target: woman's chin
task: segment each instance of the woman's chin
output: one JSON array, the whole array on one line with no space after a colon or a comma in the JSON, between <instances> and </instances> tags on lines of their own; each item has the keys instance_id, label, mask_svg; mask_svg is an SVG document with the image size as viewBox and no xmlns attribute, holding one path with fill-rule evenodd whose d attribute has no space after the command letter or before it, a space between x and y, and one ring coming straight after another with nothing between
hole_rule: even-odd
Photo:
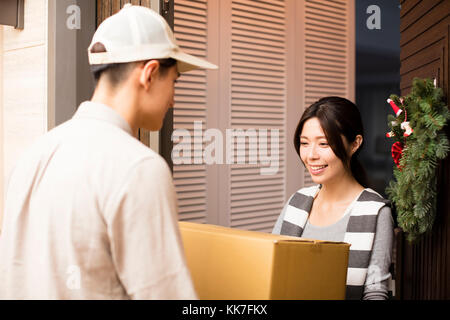
<instances>
[{"instance_id":1,"label":"woman's chin","mask_svg":"<svg viewBox=\"0 0 450 320\"><path fill-rule=\"evenodd\" d=\"M327 181L326 177L323 175L312 174L310 173L311 178L314 183L317 184L322 184Z\"/></svg>"}]
</instances>

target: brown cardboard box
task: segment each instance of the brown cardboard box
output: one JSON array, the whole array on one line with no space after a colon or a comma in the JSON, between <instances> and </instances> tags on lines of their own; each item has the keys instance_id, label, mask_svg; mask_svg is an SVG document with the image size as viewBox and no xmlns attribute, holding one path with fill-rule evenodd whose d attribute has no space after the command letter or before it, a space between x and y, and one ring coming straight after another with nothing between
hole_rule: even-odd
<instances>
[{"instance_id":1,"label":"brown cardboard box","mask_svg":"<svg viewBox=\"0 0 450 320\"><path fill-rule=\"evenodd\" d=\"M345 243L318 241L286 236L273 235L266 233L240 230L218 226L185 222L179 223L187 260L198 296L203 300L254 300L277 299L345 299L345 289L349 249L350 245Z\"/></svg>"}]
</instances>

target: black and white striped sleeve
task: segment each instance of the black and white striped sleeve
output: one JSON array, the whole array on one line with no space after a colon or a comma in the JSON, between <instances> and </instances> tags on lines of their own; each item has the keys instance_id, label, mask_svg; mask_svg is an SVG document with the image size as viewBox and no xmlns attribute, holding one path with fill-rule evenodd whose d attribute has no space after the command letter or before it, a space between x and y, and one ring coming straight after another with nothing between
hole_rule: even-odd
<instances>
[{"instance_id":1,"label":"black and white striped sleeve","mask_svg":"<svg viewBox=\"0 0 450 320\"><path fill-rule=\"evenodd\" d=\"M389 268L391 264L394 233L394 223L390 207L384 206L380 211L378 215L376 232L366 281L364 291L363 300L384 300L388 299L389 282L391 275L389 271Z\"/></svg>"}]
</instances>

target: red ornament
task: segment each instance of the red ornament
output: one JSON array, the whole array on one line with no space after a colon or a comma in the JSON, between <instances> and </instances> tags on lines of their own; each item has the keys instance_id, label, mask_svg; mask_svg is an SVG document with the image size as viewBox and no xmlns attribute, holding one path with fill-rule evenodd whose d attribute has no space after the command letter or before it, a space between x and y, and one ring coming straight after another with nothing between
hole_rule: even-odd
<instances>
[{"instance_id":1,"label":"red ornament","mask_svg":"<svg viewBox=\"0 0 450 320\"><path fill-rule=\"evenodd\" d=\"M397 117L402 113L402 110L397 106L393 100L389 99L387 99L387 101L391 106L393 110Z\"/></svg>"},{"instance_id":2,"label":"red ornament","mask_svg":"<svg viewBox=\"0 0 450 320\"><path fill-rule=\"evenodd\" d=\"M392 146L391 151L392 157L394 161L394 162L401 171L400 160L403 154L404 145L400 142L395 142Z\"/></svg>"}]
</instances>

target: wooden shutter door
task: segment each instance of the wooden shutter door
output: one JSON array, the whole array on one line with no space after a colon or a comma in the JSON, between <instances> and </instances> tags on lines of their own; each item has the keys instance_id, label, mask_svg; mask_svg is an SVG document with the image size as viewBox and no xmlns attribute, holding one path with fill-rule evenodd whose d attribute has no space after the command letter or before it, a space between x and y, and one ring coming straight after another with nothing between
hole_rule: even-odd
<instances>
[{"instance_id":1,"label":"wooden shutter door","mask_svg":"<svg viewBox=\"0 0 450 320\"><path fill-rule=\"evenodd\" d=\"M301 28L304 41L301 49L304 59L302 68L304 76L303 99L304 109L319 99L326 96L341 96L353 101L355 97L355 33L354 0L336 0L332 1L318 0L302 0L297 2L304 16ZM313 184L309 173L305 170L305 186Z\"/></svg>"},{"instance_id":2,"label":"wooden shutter door","mask_svg":"<svg viewBox=\"0 0 450 320\"><path fill-rule=\"evenodd\" d=\"M215 1L191 1L175 0L174 32L179 45L190 54L205 58L213 52L220 52L219 66L220 80L216 85L215 91L207 82L207 71L194 71L180 77L176 89L174 116L174 129L187 129L194 138L193 125L194 121L202 121L204 131L207 127L220 129L225 139L227 129L278 129L282 140L284 131L286 100L286 52L285 1L233 1L227 0ZM179 199L180 219L198 222L207 222L248 229L270 231L283 205L285 198L284 164L281 153L278 173L271 176L261 176L259 165L210 165L209 169L200 158L198 164L174 165L174 179ZM218 32L220 28L220 41L216 41L208 32ZM202 144L201 150L192 150L192 162L196 159L194 155L196 151L201 155L204 149ZM217 105L209 105L207 110L207 101L218 99ZM174 140L174 145L183 142ZM212 100L209 95L216 95ZM249 151L247 145L246 150L247 156Z\"/></svg>"},{"instance_id":3,"label":"wooden shutter door","mask_svg":"<svg viewBox=\"0 0 450 320\"><path fill-rule=\"evenodd\" d=\"M258 155L258 164L254 165L248 164L250 152L259 151L249 149L257 147L249 144L250 139L246 139L245 146L240 145L235 147L244 148L247 156L246 164L232 164L228 172L229 188L229 226L250 230L270 232L284 204L285 198L285 146L283 142L285 138L287 71L287 46L286 1L262 1L232 0L230 9L231 19L230 78L230 128L246 130L253 129L259 134L259 129L278 130L280 142L278 171L272 175L261 175L261 160ZM272 141L268 139L268 153L271 149L269 145Z\"/></svg>"},{"instance_id":4,"label":"wooden shutter door","mask_svg":"<svg viewBox=\"0 0 450 320\"><path fill-rule=\"evenodd\" d=\"M206 167L202 159L203 143L200 148L192 149L190 157L192 164L173 164L173 177L178 197L179 215L180 220L202 223L207 222L207 194L206 190L207 186ZM207 70L194 70L180 76L176 85L173 124L174 130L181 129L188 129L192 138L190 147L194 147L194 134L194 121L201 121L204 130L206 126L207 114ZM174 32L178 45L187 53L207 59L207 9L208 4L206 0L175 0L174 19ZM174 143L187 143L182 141L174 141Z\"/></svg>"}]
</instances>

